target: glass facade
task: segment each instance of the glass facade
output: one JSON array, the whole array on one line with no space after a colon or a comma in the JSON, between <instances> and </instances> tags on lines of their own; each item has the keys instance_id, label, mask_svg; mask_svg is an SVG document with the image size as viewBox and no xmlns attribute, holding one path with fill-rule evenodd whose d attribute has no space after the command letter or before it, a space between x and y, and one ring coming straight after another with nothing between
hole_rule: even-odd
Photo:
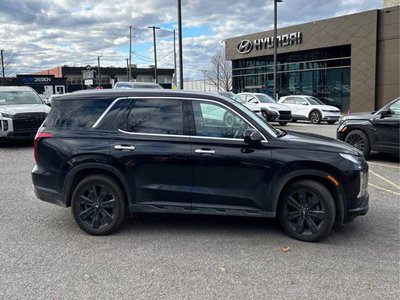
<instances>
[{"instance_id":1,"label":"glass facade","mask_svg":"<svg viewBox=\"0 0 400 300\"><path fill-rule=\"evenodd\" d=\"M298 94L309 95L317 97L326 104L336 106L344 112L348 111L350 104L350 79L351 49L350 45L341 46L303 51L280 54L277 57L277 91L279 97ZM232 61L233 88L233 92L263 92L272 96L273 92L273 55Z\"/></svg>"}]
</instances>

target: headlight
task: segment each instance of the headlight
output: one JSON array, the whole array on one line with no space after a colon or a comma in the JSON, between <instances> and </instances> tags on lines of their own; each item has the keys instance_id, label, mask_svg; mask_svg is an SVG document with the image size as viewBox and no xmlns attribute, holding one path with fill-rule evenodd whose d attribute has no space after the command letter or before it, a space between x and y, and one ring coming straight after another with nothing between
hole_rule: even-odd
<instances>
[{"instance_id":1,"label":"headlight","mask_svg":"<svg viewBox=\"0 0 400 300\"><path fill-rule=\"evenodd\" d=\"M367 190L369 176L367 171L361 171L360 174L360 191L357 197L362 197L360 196L364 195Z\"/></svg>"},{"instance_id":2,"label":"headlight","mask_svg":"<svg viewBox=\"0 0 400 300\"><path fill-rule=\"evenodd\" d=\"M356 164L358 164L362 163L363 159L363 157L362 156L350 155L352 154L339 153L341 157L342 157Z\"/></svg>"},{"instance_id":3,"label":"headlight","mask_svg":"<svg viewBox=\"0 0 400 300\"><path fill-rule=\"evenodd\" d=\"M12 115L4 113L0 113L0 118L3 118L1 117L6 118L12 118Z\"/></svg>"}]
</instances>

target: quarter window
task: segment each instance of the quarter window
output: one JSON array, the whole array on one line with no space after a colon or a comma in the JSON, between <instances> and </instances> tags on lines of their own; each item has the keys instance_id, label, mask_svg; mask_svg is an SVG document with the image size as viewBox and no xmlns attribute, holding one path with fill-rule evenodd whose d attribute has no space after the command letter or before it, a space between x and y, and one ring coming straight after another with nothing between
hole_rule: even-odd
<instances>
[{"instance_id":1,"label":"quarter window","mask_svg":"<svg viewBox=\"0 0 400 300\"><path fill-rule=\"evenodd\" d=\"M126 130L130 132L143 133L167 134L176 135L183 135L183 121L182 100L150 99L137 99L135 102L128 116L126 124Z\"/></svg>"},{"instance_id":2,"label":"quarter window","mask_svg":"<svg viewBox=\"0 0 400 300\"><path fill-rule=\"evenodd\" d=\"M245 121L232 111L218 104L210 102L193 101L193 106L196 129L197 136L214 137L220 138L243 139L244 137L244 131L251 127Z\"/></svg>"}]
</instances>

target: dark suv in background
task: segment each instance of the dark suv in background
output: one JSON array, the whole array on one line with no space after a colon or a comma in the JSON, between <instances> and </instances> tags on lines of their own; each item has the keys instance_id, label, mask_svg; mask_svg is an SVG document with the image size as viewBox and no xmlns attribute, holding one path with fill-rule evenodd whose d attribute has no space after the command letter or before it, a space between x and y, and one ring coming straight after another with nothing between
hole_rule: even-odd
<instances>
[{"instance_id":1,"label":"dark suv in background","mask_svg":"<svg viewBox=\"0 0 400 300\"><path fill-rule=\"evenodd\" d=\"M339 121L339 126L337 129L337 138L348 143L362 151L365 157L369 156L371 151L375 151L397 155L400 155L400 97L389 103L379 110L375 112L354 113L341 117Z\"/></svg>"},{"instance_id":2,"label":"dark suv in background","mask_svg":"<svg viewBox=\"0 0 400 300\"><path fill-rule=\"evenodd\" d=\"M283 229L294 238L305 241L317 241L327 236L331 230L335 220L339 223L349 222L357 216L366 214L368 210L368 167L361 153L352 147L332 139L310 134L290 132L275 129L262 119L240 104L228 98L212 94L165 90L99 90L62 95L54 99L52 109L36 136L34 149L36 164L32 172L35 193L40 199L67 207L72 206L73 216L80 227L89 234L99 235L111 233L120 225L126 213L171 213L266 217L278 217Z\"/></svg>"}]
</instances>

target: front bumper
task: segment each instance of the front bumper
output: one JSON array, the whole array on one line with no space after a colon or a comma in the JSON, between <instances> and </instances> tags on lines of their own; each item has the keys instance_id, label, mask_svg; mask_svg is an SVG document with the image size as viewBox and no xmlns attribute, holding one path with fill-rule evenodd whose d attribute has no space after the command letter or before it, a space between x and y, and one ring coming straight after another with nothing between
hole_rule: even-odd
<instances>
[{"instance_id":1,"label":"front bumper","mask_svg":"<svg viewBox=\"0 0 400 300\"><path fill-rule=\"evenodd\" d=\"M357 197L357 206L347 210L347 213L344 222L347 223L352 221L353 220L358 216L366 215L369 209L369 194L366 190L365 193L359 197Z\"/></svg>"},{"instance_id":2,"label":"front bumper","mask_svg":"<svg viewBox=\"0 0 400 300\"><path fill-rule=\"evenodd\" d=\"M265 111L267 116L267 121L272 122L270 121L279 122L288 122L292 120L292 116L291 111Z\"/></svg>"}]
</instances>

